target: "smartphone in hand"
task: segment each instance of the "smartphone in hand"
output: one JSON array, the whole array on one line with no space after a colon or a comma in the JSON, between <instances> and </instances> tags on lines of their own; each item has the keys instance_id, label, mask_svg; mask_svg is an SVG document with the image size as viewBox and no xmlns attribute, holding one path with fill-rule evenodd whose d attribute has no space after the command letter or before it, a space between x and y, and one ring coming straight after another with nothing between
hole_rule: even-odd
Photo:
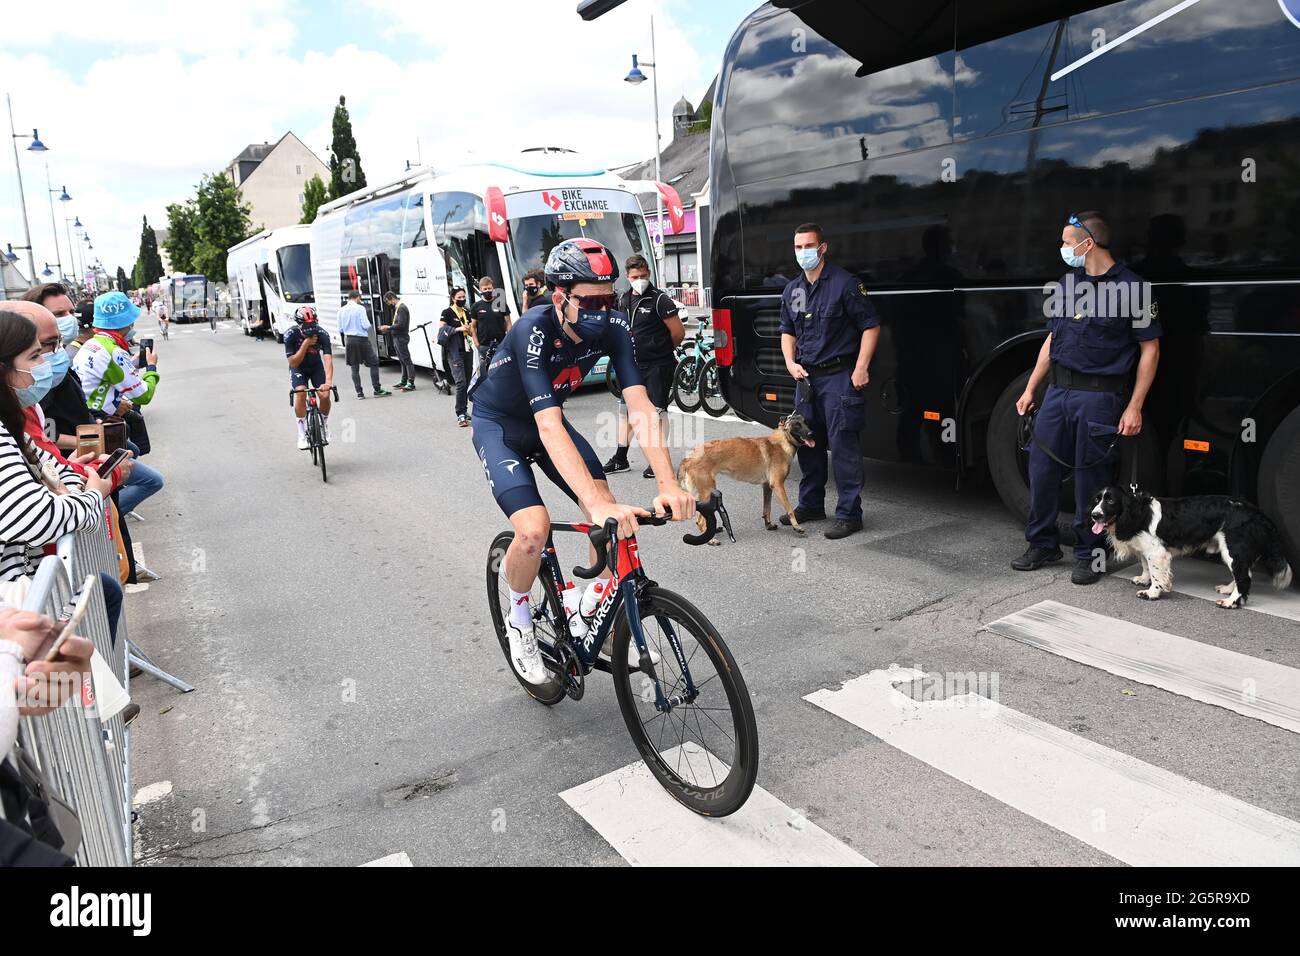
<instances>
[{"instance_id":1,"label":"smartphone in hand","mask_svg":"<svg viewBox=\"0 0 1300 956\"><path fill-rule=\"evenodd\" d=\"M103 462L96 466L97 474L102 478L108 478L116 467L131 454L128 448L123 447L116 450Z\"/></svg>"}]
</instances>

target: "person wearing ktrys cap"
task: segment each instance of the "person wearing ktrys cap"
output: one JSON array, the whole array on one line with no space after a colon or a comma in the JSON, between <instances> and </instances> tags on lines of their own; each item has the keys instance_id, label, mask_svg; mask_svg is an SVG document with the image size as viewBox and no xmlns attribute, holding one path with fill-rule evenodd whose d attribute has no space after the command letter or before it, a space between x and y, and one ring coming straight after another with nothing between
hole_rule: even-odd
<instances>
[{"instance_id":1,"label":"person wearing ktrys cap","mask_svg":"<svg viewBox=\"0 0 1300 956\"><path fill-rule=\"evenodd\" d=\"M123 416L135 406L147 405L154 397L159 379L156 353L152 348L147 351L143 368L137 369L129 348L135 337L134 326L141 310L121 291L112 291L95 298L93 317L94 333L77 352L73 359L73 368L81 382L88 406L93 413Z\"/></svg>"}]
</instances>

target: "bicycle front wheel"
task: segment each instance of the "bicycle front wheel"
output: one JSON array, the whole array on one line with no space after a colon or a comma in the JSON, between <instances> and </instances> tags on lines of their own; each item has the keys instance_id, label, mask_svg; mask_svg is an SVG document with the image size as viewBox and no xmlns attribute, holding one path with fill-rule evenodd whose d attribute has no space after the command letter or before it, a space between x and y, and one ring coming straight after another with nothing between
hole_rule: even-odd
<instances>
[{"instance_id":1,"label":"bicycle front wheel","mask_svg":"<svg viewBox=\"0 0 1300 956\"><path fill-rule=\"evenodd\" d=\"M318 461L322 476L322 480L327 483L327 472L325 454L325 436L322 418L318 415L313 417L314 431L314 436L312 440L318 455Z\"/></svg>"},{"instance_id":2,"label":"bicycle front wheel","mask_svg":"<svg viewBox=\"0 0 1300 956\"><path fill-rule=\"evenodd\" d=\"M613 675L619 705L637 749L656 778L675 799L698 814L718 818L735 812L745 803L755 784L758 765L758 738L756 722L745 681L726 644L707 618L685 598L653 585L645 590L639 604L647 647L660 658L654 666L665 698L688 695L687 673L698 695L692 701L679 703L666 713L656 709L655 683L644 673L629 670L627 655L632 636L625 609L619 613L610 649Z\"/></svg>"},{"instance_id":3,"label":"bicycle front wheel","mask_svg":"<svg viewBox=\"0 0 1300 956\"><path fill-rule=\"evenodd\" d=\"M505 575L505 556L514 536L514 531L506 531L498 535L491 544L487 561L486 578L490 616L508 668L523 688L531 697L548 706L556 704L566 696L562 682L554 678L541 685L534 685L523 679L515 669L511 656L506 624L511 608L510 588ZM533 585L529 600L534 624L534 635L544 652L555 646L556 622L564 619L561 600L545 575L539 574Z\"/></svg>"},{"instance_id":4,"label":"bicycle front wheel","mask_svg":"<svg viewBox=\"0 0 1300 956\"><path fill-rule=\"evenodd\" d=\"M704 409L711 417L720 417L728 412L729 407L725 398L722 393L720 381L720 373L715 359L710 358L703 368L699 392Z\"/></svg>"}]
</instances>

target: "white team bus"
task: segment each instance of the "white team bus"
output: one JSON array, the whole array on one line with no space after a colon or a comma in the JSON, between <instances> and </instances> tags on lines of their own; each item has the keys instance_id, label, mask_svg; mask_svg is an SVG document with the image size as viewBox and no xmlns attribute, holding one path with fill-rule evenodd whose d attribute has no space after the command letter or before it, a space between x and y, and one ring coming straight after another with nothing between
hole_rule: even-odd
<instances>
[{"instance_id":1,"label":"white team bus","mask_svg":"<svg viewBox=\"0 0 1300 956\"><path fill-rule=\"evenodd\" d=\"M337 340L337 311L356 288L369 315L385 325L392 319L381 297L390 290L399 294L411 313L411 359L418 365L446 370L436 340L437 323L454 287L466 288L470 303L476 301L478 280L490 276L514 319L519 317L524 276L528 270L542 267L551 248L567 238L588 237L604 243L620 263L636 252L655 262L637 193L660 191L673 229L681 229L681 203L672 187L649 181L628 181L604 169L590 167L569 149L525 149L511 162L484 162L446 170L412 169L401 179L343 197L321 207L311 229L311 254L318 312L323 327ZM384 335L375 337L380 356L392 354ZM628 283L621 277L616 289L624 291Z\"/></svg>"},{"instance_id":2,"label":"white team bus","mask_svg":"<svg viewBox=\"0 0 1300 956\"><path fill-rule=\"evenodd\" d=\"M261 232L228 250L227 267L228 284L234 308L245 334L251 334L264 317L268 319L277 342L294 322L294 311L304 305L314 305L310 244L311 226L295 225Z\"/></svg>"}]
</instances>

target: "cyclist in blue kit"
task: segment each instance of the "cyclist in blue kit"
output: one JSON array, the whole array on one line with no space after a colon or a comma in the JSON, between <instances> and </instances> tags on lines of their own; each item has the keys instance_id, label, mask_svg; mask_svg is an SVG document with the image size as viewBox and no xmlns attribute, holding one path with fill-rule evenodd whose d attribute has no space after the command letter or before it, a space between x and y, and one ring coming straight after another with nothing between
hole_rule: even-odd
<instances>
[{"instance_id":1,"label":"cyclist in blue kit","mask_svg":"<svg viewBox=\"0 0 1300 956\"><path fill-rule=\"evenodd\" d=\"M548 679L534 636L529 597L549 534L550 517L540 495L531 467L532 461L598 525L615 518L620 538L634 534L645 509L616 502L609 489L599 457L562 414L563 403L601 357L608 354L622 385L631 425L648 459L659 487L652 503L657 512L671 511L674 521L694 518L695 500L678 485L667 448L659 437L658 420L637 367L629 317L614 309L617 298L612 286L619 273L614 259L600 242L580 237L560 243L549 253L544 277L551 290L548 302L528 310L511 328L471 389L473 439L494 497L514 528L514 538L506 554L504 571L513 601L507 626L512 660L521 677L536 685Z\"/></svg>"}]
</instances>

